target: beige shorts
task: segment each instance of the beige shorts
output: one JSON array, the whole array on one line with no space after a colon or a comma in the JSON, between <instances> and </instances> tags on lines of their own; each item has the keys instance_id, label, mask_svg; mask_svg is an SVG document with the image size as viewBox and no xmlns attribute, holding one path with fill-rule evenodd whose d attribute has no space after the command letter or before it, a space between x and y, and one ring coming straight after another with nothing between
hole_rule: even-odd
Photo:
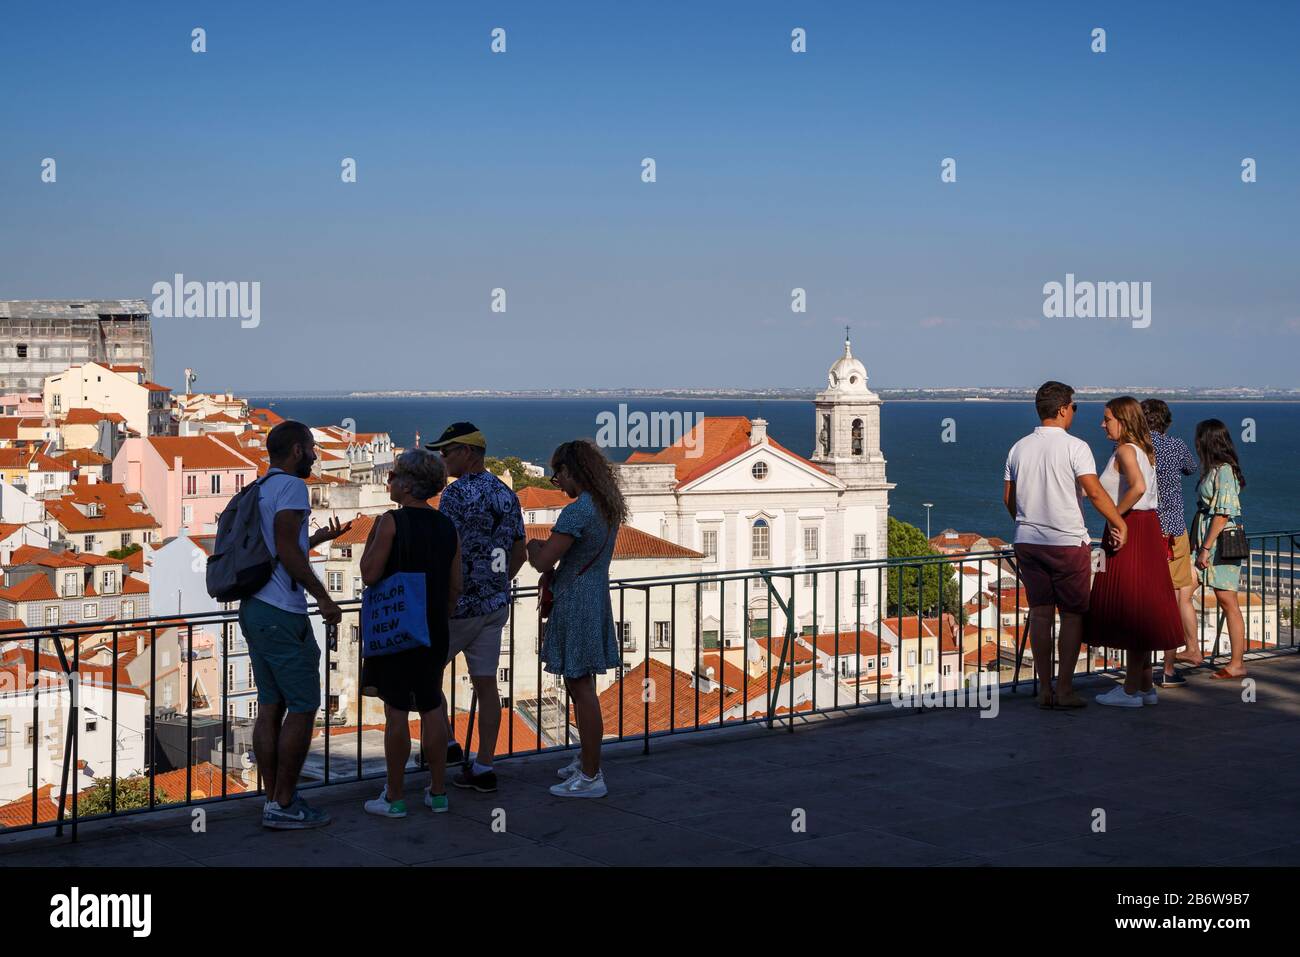
<instances>
[{"instance_id":1,"label":"beige shorts","mask_svg":"<svg viewBox=\"0 0 1300 957\"><path fill-rule=\"evenodd\" d=\"M1195 586L1190 555L1189 534L1185 532L1173 539L1172 548L1173 557L1169 560L1169 566L1172 582L1175 589Z\"/></svg>"},{"instance_id":2,"label":"beige shorts","mask_svg":"<svg viewBox=\"0 0 1300 957\"><path fill-rule=\"evenodd\" d=\"M508 620L509 610L508 605L484 615L464 618L453 618L449 622L448 664L459 654L464 654L469 674L473 677L495 676L500 665L502 629Z\"/></svg>"}]
</instances>

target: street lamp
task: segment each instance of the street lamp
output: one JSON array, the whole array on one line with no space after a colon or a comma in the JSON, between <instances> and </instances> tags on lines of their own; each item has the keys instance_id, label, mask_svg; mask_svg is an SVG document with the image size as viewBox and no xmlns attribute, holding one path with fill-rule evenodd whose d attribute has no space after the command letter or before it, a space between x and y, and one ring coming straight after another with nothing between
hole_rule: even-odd
<instances>
[{"instance_id":1,"label":"street lamp","mask_svg":"<svg viewBox=\"0 0 1300 957\"><path fill-rule=\"evenodd\" d=\"M927 540L931 537L930 516L930 511L933 507L933 503L921 503L926 510L926 534Z\"/></svg>"}]
</instances>

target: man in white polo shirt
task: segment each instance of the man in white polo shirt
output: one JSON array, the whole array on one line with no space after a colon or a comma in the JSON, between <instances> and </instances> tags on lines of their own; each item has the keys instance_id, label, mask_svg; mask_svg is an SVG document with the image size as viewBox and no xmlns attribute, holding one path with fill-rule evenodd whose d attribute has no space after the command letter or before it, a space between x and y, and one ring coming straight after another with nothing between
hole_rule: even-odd
<instances>
[{"instance_id":1,"label":"man in white polo shirt","mask_svg":"<svg viewBox=\"0 0 1300 957\"><path fill-rule=\"evenodd\" d=\"M1040 707L1082 708L1086 702L1071 689L1082 637L1082 616L1088 609L1091 584L1091 548L1081 505L1085 495L1107 522L1116 547L1122 546L1127 533L1126 524L1098 479L1094 458L1086 442L1067 433L1077 410L1071 386L1050 380L1037 389L1035 404L1042 425L1012 446L1004 470L1004 503L1016 524L1014 544L1019 573L1030 605L1029 629L1036 674L1040 684ZM1051 624L1058 610L1061 618L1058 638L1059 664L1055 691L1052 686L1051 653Z\"/></svg>"}]
</instances>

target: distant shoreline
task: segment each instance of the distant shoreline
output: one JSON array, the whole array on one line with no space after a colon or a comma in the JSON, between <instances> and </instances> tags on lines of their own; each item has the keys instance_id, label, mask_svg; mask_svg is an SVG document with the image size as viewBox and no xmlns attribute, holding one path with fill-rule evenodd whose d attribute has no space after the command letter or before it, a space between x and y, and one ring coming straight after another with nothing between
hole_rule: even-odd
<instances>
[{"instance_id":1,"label":"distant shoreline","mask_svg":"<svg viewBox=\"0 0 1300 957\"><path fill-rule=\"evenodd\" d=\"M504 399L573 399L639 401L659 399L677 401L769 401L812 402L816 393L717 392L693 393L665 390L652 392L416 392L412 391L374 392L295 392L249 391L244 394L254 399L290 400L468 399L479 400ZM1211 393L1183 393L1151 389L1118 388L1113 390L1076 390L1076 398L1082 402L1104 402L1110 397L1127 394L1160 398L1168 401L1213 403L1242 402L1289 404L1300 403L1300 396L1281 393L1263 393L1256 395L1222 395ZM877 393L883 402L949 403L971 401L982 403L1020 403L1033 400L1033 394L988 396L972 390L958 394L923 395L911 390L882 390Z\"/></svg>"}]
</instances>

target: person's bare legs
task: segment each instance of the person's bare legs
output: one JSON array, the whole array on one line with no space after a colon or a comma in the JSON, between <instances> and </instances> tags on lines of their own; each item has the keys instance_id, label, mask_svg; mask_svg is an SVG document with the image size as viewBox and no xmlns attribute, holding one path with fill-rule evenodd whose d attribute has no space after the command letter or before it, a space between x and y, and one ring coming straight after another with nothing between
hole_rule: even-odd
<instances>
[{"instance_id":1,"label":"person's bare legs","mask_svg":"<svg viewBox=\"0 0 1300 957\"><path fill-rule=\"evenodd\" d=\"M577 679L565 679L570 698L573 703L580 736L582 772L589 777L593 777L600 771L600 759L603 734L603 719L595 689L594 674Z\"/></svg>"},{"instance_id":2,"label":"person's bare legs","mask_svg":"<svg viewBox=\"0 0 1300 957\"><path fill-rule=\"evenodd\" d=\"M285 703L265 704L259 702L258 713L254 725L253 743L258 772L268 800L276 800L277 764L278 741L285 711Z\"/></svg>"},{"instance_id":3,"label":"person's bare legs","mask_svg":"<svg viewBox=\"0 0 1300 957\"><path fill-rule=\"evenodd\" d=\"M1029 633L1036 677L1039 682L1040 696L1050 692L1053 686L1051 629L1055 611L1055 605L1032 606L1029 613Z\"/></svg>"},{"instance_id":4,"label":"person's bare legs","mask_svg":"<svg viewBox=\"0 0 1300 957\"><path fill-rule=\"evenodd\" d=\"M301 770L310 745L316 711L307 712L287 712L280 727L276 749L276 788L273 797L282 808L287 806L292 802Z\"/></svg>"},{"instance_id":5,"label":"person's bare legs","mask_svg":"<svg viewBox=\"0 0 1300 957\"><path fill-rule=\"evenodd\" d=\"M1125 682L1125 691L1131 694L1140 694L1151 690L1153 686L1152 671L1153 652L1149 651L1130 652L1128 658L1129 667L1126 671ZM1130 684L1130 675L1135 676Z\"/></svg>"},{"instance_id":6,"label":"person's bare legs","mask_svg":"<svg viewBox=\"0 0 1300 957\"><path fill-rule=\"evenodd\" d=\"M445 779L446 755L448 744L446 709L444 700L437 708L421 714L421 737L425 758L430 770L430 790L433 795L445 793Z\"/></svg>"},{"instance_id":7,"label":"person's bare legs","mask_svg":"<svg viewBox=\"0 0 1300 957\"><path fill-rule=\"evenodd\" d=\"M1245 644L1245 628L1237 593L1232 590L1215 589L1214 592L1219 606L1223 611L1228 631L1231 651L1231 658L1225 669L1236 677L1247 674L1244 662Z\"/></svg>"},{"instance_id":8,"label":"person's bare legs","mask_svg":"<svg viewBox=\"0 0 1300 957\"><path fill-rule=\"evenodd\" d=\"M408 712L394 708L390 705L385 704L386 725L384 739L384 749L387 773L387 800L392 803L403 798L405 768L411 754L411 744Z\"/></svg>"},{"instance_id":9,"label":"person's bare legs","mask_svg":"<svg viewBox=\"0 0 1300 957\"><path fill-rule=\"evenodd\" d=\"M1060 616L1061 621L1058 636L1058 645L1059 663L1056 692L1059 697L1068 697L1072 692L1072 685L1082 641L1083 629L1082 614L1061 611Z\"/></svg>"},{"instance_id":10,"label":"person's bare legs","mask_svg":"<svg viewBox=\"0 0 1300 957\"><path fill-rule=\"evenodd\" d=\"M495 674L483 676L471 676L471 681L477 696L478 706L478 745L475 751L475 762L486 767L492 766L494 759L502 716L502 711L496 678Z\"/></svg>"},{"instance_id":11,"label":"person's bare legs","mask_svg":"<svg viewBox=\"0 0 1300 957\"><path fill-rule=\"evenodd\" d=\"M1177 589L1177 596L1184 633L1187 639L1186 654L1175 654L1174 659L1188 662L1196 666L1201 665L1204 655L1200 645L1198 622L1192 600L1194 586L1184 586ZM1166 673L1172 673L1173 668L1166 653Z\"/></svg>"}]
</instances>

